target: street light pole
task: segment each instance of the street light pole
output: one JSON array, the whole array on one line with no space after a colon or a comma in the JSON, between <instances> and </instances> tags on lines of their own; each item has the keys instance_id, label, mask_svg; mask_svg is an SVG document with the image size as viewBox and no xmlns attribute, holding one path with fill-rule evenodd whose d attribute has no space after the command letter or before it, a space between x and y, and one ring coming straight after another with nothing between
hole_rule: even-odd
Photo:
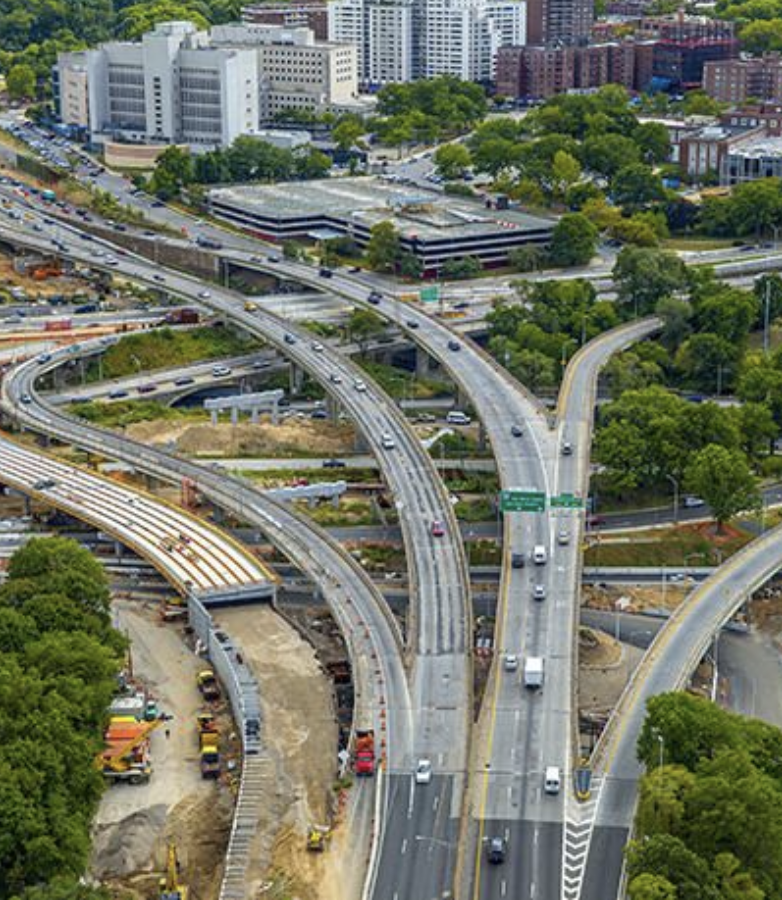
<instances>
[{"instance_id":1,"label":"street light pole","mask_svg":"<svg viewBox=\"0 0 782 900\"><path fill-rule=\"evenodd\" d=\"M769 348L769 330L770 308L770 290L771 284L770 279L768 276L766 279L764 295L764 321L763 344L764 355L768 356ZM775 244L776 242L776 234L775 236Z\"/></svg>"},{"instance_id":2,"label":"street light pole","mask_svg":"<svg viewBox=\"0 0 782 900\"><path fill-rule=\"evenodd\" d=\"M674 525L678 524L679 491L679 482L675 477L669 474L666 474L666 478L672 483L674 490L673 517Z\"/></svg>"}]
</instances>

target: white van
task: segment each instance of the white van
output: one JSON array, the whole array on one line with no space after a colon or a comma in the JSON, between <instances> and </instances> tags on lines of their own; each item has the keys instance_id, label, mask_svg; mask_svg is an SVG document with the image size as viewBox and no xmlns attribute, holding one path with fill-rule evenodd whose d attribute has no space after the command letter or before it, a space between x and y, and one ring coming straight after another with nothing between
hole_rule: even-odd
<instances>
[{"instance_id":1,"label":"white van","mask_svg":"<svg viewBox=\"0 0 782 900\"><path fill-rule=\"evenodd\" d=\"M471 418L463 412L458 410L452 410L447 413L446 420L448 424L460 426L465 426L471 424Z\"/></svg>"},{"instance_id":2,"label":"white van","mask_svg":"<svg viewBox=\"0 0 782 900\"><path fill-rule=\"evenodd\" d=\"M560 770L558 766L548 766L545 771L544 782L544 789L547 794L559 794L561 785Z\"/></svg>"},{"instance_id":3,"label":"white van","mask_svg":"<svg viewBox=\"0 0 782 900\"><path fill-rule=\"evenodd\" d=\"M545 547L542 545L535 545L533 549L533 562L537 565L544 565L547 560L547 553Z\"/></svg>"},{"instance_id":4,"label":"white van","mask_svg":"<svg viewBox=\"0 0 782 900\"><path fill-rule=\"evenodd\" d=\"M544 661L542 657L527 657L525 661L524 670L524 684L525 688L534 690L542 687L544 679Z\"/></svg>"}]
</instances>

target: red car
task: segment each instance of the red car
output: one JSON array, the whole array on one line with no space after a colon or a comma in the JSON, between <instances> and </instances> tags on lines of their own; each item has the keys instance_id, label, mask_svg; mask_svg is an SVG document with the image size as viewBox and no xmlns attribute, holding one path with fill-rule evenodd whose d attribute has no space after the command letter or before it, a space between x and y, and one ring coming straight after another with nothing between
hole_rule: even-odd
<instances>
[{"instance_id":1,"label":"red car","mask_svg":"<svg viewBox=\"0 0 782 900\"><path fill-rule=\"evenodd\" d=\"M432 536L437 537L442 537L445 533L445 529L443 523L438 520L434 520L431 525L431 532Z\"/></svg>"}]
</instances>

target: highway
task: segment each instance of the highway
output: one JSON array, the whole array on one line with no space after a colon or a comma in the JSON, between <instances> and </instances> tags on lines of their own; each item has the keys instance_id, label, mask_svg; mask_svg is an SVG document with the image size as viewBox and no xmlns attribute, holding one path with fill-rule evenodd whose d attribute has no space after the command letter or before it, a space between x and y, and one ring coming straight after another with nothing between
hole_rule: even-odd
<instances>
[{"instance_id":1,"label":"highway","mask_svg":"<svg viewBox=\"0 0 782 900\"><path fill-rule=\"evenodd\" d=\"M572 710L569 671L558 662L569 655L573 635L561 627L562 611L574 605L575 587L561 571L549 515L512 514L505 517L503 571L495 645L503 652L545 657L547 669L545 690L538 694L522 691L519 672L506 672L500 663L495 665L478 728L471 767L473 820L464 867L470 893L476 897L533 896L547 900L559 900L564 796L545 796L542 790L545 766L556 764L568 770ZM418 307L400 303L393 296L379 295L369 301L367 285L358 279L335 273L323 288L374 310L399 326L405 334L443 364L474 406L489 437L503 487L533 487L550 496L552 472L558 451L545 408L480 348ZM506 865L497 868L483 865L483 839L497 835L506 835L510 849ZM282 262L259 265L312 287L319 281L310 267ZM545 545L551 561L544 567L511 568L511 553L530 555L535 544ZM534 583L543 584L549 599L541 604L531 600Z\"/></svg>"},{"instance_id":2,"label":"highway","mask_svg":"<svg viewBox=\"0 0 782 900\"><path fill-rule=\"evenodd\" d=\"M411 606L411 635L416 653L409 707L416 725L413 754L407 745L404 762L391 772L390 787L393 794L393 777L411 785L415 758L432 758L437 775L445 777L451 801L439 817L429 818L426 797L414 805L413 814L418 833L432 840L417 842L410 850L411 862L432 873L438 891L449 889L453 876L453 858L448 849L456 823L447 815L461 807L471 704L469 584L463 548L450 504L431 462L402 416L381 392L367 380L363 372L305 332L264 312L244 312L244 298L213 288L208 292L202 283L167 270L166 290L224 315L245 329L271 342L318 378L355 418L384 467L384 472L398 501L406 538L412 581L417 587ZM145 261L125 256L110 266L113 272L150 284L161 270ZM386 880L395 878L398 852L386 853L384 842L377 888L382 894ZM1 227L0 232L9 241L35 247L47 247L46 239ZM60 253L84 260L84 250L68 245L63 228L57 234ZM443 521L447 532L441 539L430 533L433 521ZM408 819L408 808L392 808L390 816ZM420 884L421 896L428 897L431 884ZM442 865L429 865L433 855L443 860Z\"/></svg>"}]
</instances>

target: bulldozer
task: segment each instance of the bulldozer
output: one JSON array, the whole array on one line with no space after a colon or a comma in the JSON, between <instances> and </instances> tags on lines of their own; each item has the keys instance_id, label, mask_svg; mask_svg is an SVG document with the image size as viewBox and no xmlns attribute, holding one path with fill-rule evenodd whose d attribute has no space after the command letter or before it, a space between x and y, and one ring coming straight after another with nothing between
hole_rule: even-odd
<instances>
[{"instance_id":1,"label":"bulldozer","mask_svg":"<svg viewBox=\"0 0 782 900\"><path fill-rule=\"evenodd\" d=\"M180 871L180 867L174 843L168 843L166 876L160 879L158 900L187 900L188 894L188 888L180 883L179 879Z\"/></svg>"},{"instance_id":2,"label":"bulldozer","mask_svg":"<svg viewBox=\"0 0 782 900\"><path fill-rule=\"evenodd\" d=\"M308 851L313 852L323 852L326 848L331 832L330 828L323 826L311 826L308 831L306 846Z\"/></svg>"}]
</instances>

